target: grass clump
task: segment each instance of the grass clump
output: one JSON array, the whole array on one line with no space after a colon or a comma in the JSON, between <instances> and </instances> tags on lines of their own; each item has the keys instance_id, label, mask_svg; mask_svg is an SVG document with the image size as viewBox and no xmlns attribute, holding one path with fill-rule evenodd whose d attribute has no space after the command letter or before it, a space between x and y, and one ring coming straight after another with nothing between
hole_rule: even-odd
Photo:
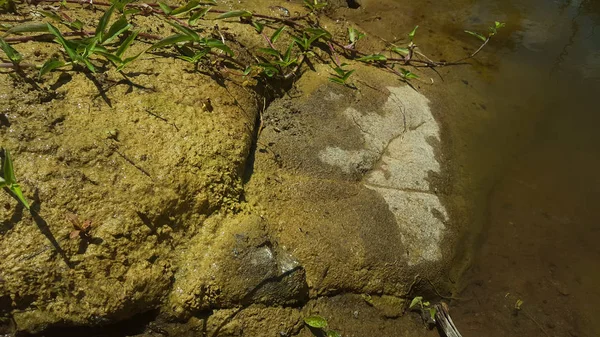
<instances>
[{"instance_id":1,"label":"grass clump","mask_svg":"<svg viewBox=\"0 0 600 337\"><path fill-rule=\"evenodd\" d=\"M39 77L57 69L69 67L76 71L101 72L112 66L124 76L122 69L145 53L165 56L169 54L192 64L195 70L205 67L220 72L226 72L265 81L286 81L297 76L303 64L313 58L323 61L318 51L328 53L332 60L329 81L351 87L350 78L355 72L348 62L339 61L341 56L348 61L358 61L393 73L406 82L420 78L413 70L421 67L430 68L462 64L466 60L475 56L505 24L496 21L487 36L471 31L465 31L483 42L473 54L454 62L433 61L422 53L414 41L419 25L407 34L408 44L403 46L389 45L385 51L367 53L358 49L358 42L367 35L353 27L348 28L346 42L338 42L317 20L319 12L328 4L319 0L305 0L304 4L310 13L294 17L274 17L243 10L225 11L216 9L214 0L205 1L193 0L180 7L171 6L166 3L138 3L131 0L114 0L109 3L97 3L92 6L109 5L93 31L85 31L85 25L79 20L67 20L56 11L35 10L52 23L31 23L5 28L6 32L0 42L0 46L10 63L0 64L4 68L13 67L19 69L27 66L37 68ZM249 54L254 61L240 61L231 47L232 38L226 39L216 27L210 34L208 27L214 27L213 20L222 20L247 26L256 31L258 37L266 42L265 46L256 50L249 50L242 46L237 48ZM27 65L23 63L23 57L10 43L33 40L49 35L62 47L62 55L45 60L42 65ZM143 26L134 30L131 21L136 15L150 16L162 21L174 28L175 34L165 37L142 33ZM136 55L125 57L129 48L136 41L149 45ZM25 33L43 33L35 36L21 36ZM66 26L71 31L60 31L59 26ZM59 2L59 0L39 0L43 2ZM267 29L273 30L270 35L265 34ZM165 52L175 50L175 54ZM277 42L288 39L282 44Z\"/></svg>"}]
</instances>

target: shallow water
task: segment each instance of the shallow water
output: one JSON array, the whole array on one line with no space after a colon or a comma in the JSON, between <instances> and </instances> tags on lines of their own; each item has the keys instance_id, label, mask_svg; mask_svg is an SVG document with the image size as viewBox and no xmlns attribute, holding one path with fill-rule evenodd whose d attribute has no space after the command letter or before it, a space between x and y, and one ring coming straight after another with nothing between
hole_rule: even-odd
<instances>
[{"instance_id":1,"label":"shallow water","mask_svg":"<svg viewBox=\"0 0 600 337\"><path fill-rule=\"evenodd\" d=\"M499 20L507 22L506 34L510 34L501 47L488 60L495 65L472 84L489 103L483 113L490 113L489 120L470 126L482 131L464 142L474 145L464 149L465 164L482 184L473 187L475 193L485 197L487 214L484 220L474 267L468 275L469 284L460 296L469 300L458 304L456 318L464 336L503 336L510 335L545 336L597 336L600 332L600 325L596 319L600 302L600 272L597 268L600 257L600 211L597 206L600 199L600 140L597 96L600 91L600 2L576 1L555 2L533 1L481 1L471 4L468 22ZM517 298L525 301L520 312L513 310Z\"/></svg>"},{"instance_id":2,"label":"shallow water","mask_svg":"<svg viewBox=\"0 0 600 337\"><path fill-rule=\"evenodd\" d=\"M598 268L600 257L600 176L600 145L598 97L600 91L600 1L548 1L536 0L476 1L455 0L443 2L419 2L382 1L376 4L365 0L363 8L345 15L355 21L363 21L364 28L388 40L394 40L417 24L421 26L419 44L434 55L459 55L469 40L461 35L463 29L483 31L494 19L508 24L471 66L440 70L444 82L435 74L430 75L436 83L432 88L422 84L422 90L430 92L438 118L445 127L450 174L456 183L449 193L449 202L455 205L469 205L473 211L461 219L471 224L476 246L472 268L466 275L466 286L453 310L456 323L464 336L599 336L600 272ZM520 312L515 311L514 305L517 299L525 301ZM406 20L397 20L400 12L407 16Z\"/></svg>"}]
</instances>

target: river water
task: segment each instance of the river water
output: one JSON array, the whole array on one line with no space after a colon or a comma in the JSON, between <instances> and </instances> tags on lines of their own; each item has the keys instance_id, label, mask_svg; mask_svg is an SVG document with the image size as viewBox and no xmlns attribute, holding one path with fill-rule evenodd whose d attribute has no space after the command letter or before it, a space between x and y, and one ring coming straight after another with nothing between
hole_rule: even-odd
<instances>
[{"instance_id":1,"label":"river water","mask_svg":"<svg viewBox=\"0 0 600 337\"><path fill-rule=\"evenodd\" d=\"M472 227L470 245L475 244L469 271L453 280L461 285L460 300L453 302L453 318L464 336L600 336L600 244L600 109L598 103L600 92L600 0L512 0L496 1L488 0L416 1L364 1L361 9L344 11L341 15L361 24L361 28L388 41L394 41L418 24L417 44L435 58L453 59L452 55L464 55L470 42L476 47L478 42L462 32L466 29L482 31L497 19L507 25L469 67L442 68L438 74L422 72L419 89L429 94L440 122L444 124L448 171L454 186L447 191L449 203L456 208L472 209L458 218ZM517 310L517 300L524 301Z\"/></svg>"}]
</instances>

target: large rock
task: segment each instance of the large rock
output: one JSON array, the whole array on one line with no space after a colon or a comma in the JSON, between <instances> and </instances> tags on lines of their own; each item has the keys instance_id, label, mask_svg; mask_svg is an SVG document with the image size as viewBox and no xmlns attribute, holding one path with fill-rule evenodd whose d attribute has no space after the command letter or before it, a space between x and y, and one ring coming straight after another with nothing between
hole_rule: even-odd
<instances>
[{"instance_id":1,"label":"large rock","mask_svg":"<svg viewBox=\"0 0 600 337\"><path fill-rule=\"evenodd\" d=\"M237 85L220 85L207 75L189 72L183 62L164 58L140 60L127 70L136 87L118 81L122 78L116 72L90 79L82 73L53 73L48 81L57 92L56 98L45 103L18 78L0 76L0 105L8 121L0 129L1 145L11 151L17 176L27 199L33 203L33 217L6 194L2 194L0 237L0 299L10 297L11 301L0 300L1 312L11 312L19 330L38 331L51 324L76 325L96 325L121 320L158 307L171 288L174 272L180 263L172 259L172 252L195 234L206 217L217 209L227 209L238 202L241 191L241 174L249 152L256 111L252 93ZM80 237L70 238L73 222L91 221L90 239ZM34 44L19 48L33 58Z\"/></svg>"},{"instance_id":2,"label":"large rock","mask_svg":"<svg viewBox=\"0 0 600 337\"><path fill-rule=\"evenodd\" d=\"M399 85L393 75L357 67L361 82L355 90L327 82L323 74L327 68L316 68L321 77L306 75L297 84L304 95L299 99L282 98L271 105L264 115L264 125L255 159L254 173L246 190L247 199L263 207L263 214L280 244L290 250L305 267L311 294L334 294L340 292L370 293L407 296L416 280L429 280L439 285L446 281L441 278L454 254L454 239L457 233L448 229L449 215L438 194L438 188L443 185L443 173L438 159L439 127L430 110L428 99L409 86Z\"/></svg>"}]
</instances>

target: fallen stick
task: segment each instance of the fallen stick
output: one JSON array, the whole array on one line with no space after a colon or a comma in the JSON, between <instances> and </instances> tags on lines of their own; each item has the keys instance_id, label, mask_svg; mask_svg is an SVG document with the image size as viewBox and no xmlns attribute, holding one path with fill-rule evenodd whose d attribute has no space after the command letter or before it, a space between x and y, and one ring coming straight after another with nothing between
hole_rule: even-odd
<instances>
[{"instance_id":1,"label":"fallen stick","mask_svg":"<svg viewBox=\"0 0 600 337\"><path fill-rule=\"evenodd\" d=\"M448 305L444 302L440 302L440 303L433 305L436 310L435 316L435 320L437 325L444 333L448 337L462 337L462 336L456 327L449 313L449 309Z\"/></svg>"}]
</instances>

